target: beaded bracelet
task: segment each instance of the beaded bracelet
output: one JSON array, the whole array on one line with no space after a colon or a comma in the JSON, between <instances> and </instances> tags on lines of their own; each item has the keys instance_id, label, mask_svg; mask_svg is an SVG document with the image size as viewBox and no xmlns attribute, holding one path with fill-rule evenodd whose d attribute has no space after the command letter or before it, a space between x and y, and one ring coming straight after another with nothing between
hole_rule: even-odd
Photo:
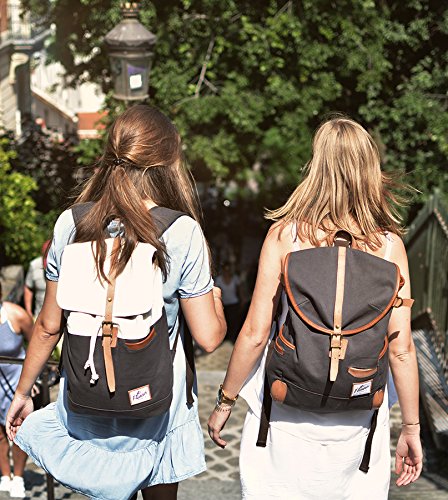
<instances>
[{"instance_id":1,"label":"beaded bracelet","mask_svg":"<svg viewBox=\"0 0 448 500\"><path fill-rule=\"evenodd\" d=\"M420 425L420 422L412 423L403 423L403 421L401 425L404 426L413 426Z\"/></svg>"}]
</instances>

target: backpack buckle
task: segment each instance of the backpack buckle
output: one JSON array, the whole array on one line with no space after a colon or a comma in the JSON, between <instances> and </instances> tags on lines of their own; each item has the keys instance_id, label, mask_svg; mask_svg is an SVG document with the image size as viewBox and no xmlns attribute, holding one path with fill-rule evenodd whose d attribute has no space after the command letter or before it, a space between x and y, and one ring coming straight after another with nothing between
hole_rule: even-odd
<instances>
[{"instance_id":1,"label":"backpack buckle","mask_svg":"<svg viewBox=\"0 0 448 500\"><path fill-rule=\"evenodd\" d=\"M106 321L102 321L102 330L103 344L104 346L105 338L109 338L111 347L116 347L117 342L118 330L118 324L113 322L114 321L108 321L104 320Z\"/></svg>"}]
</instances>

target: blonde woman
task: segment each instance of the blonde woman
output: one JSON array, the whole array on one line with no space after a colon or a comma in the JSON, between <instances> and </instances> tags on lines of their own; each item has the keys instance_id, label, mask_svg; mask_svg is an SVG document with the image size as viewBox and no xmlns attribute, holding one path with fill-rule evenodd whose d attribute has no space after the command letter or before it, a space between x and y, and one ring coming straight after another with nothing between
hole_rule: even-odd
<instances>
[{"instance_id":1,"label":"blonde woman","mask_svg":"<svg viewBox=\"0 0 448 500\"><path fill-rule=\"evenodd\" d=\"M263 390L263 370L272 322L276 313L282 288L281 279L284 262L288 253L326 245L330 234L337 230L348 231L363 251L397 264L406 282L399 296L411 297L407 257L400 235L399 217L392 205L396 200L389 190L390 181L381 171L378 150L370 135L358 123L346 118L335 118L322 124L315 134L312 160L307 164L306 175L284 206L269 213L268 218L277 222L269 230L261 252L258 275L250 310L236 343L216 406L209 419L209 435L218 446L223 447L227 444L220 435L239 392L247 400L249 407L242 435L240 465L243 498L260 500L268 498L295 499L387 499L390 477L389 430L387 396L379 409L377 426L373 442L368 474L358 470L373 412L368 410L324 414L306 411L273 402L267 447L256 447ZM403 424L396 451L397 486L406 485L418 479L422 468L422 451L419 434L418 377L415 348L411 336L409 307L393 309L388 329L390 364L401 408Z\"/></svg>"}]
</instances>

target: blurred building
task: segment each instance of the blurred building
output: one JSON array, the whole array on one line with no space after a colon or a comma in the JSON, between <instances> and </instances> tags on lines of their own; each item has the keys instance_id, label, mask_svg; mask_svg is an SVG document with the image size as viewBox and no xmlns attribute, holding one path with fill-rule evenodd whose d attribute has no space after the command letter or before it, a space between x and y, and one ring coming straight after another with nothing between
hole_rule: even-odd
<instances>
[{"instance_id":1,"label":"blurred building","mask_svg":"<svg viewBox=\"0 0 448 500\"><path fill-rule=\"evenodd\" d=\"M76 134L80 139L97 137L102 126L100 120L104 113L100 111L105 98L98 85L90 83L74 86L69 86L62 66L58 63L47 64L45 46L45 41L52 32L45 19L37 18L22 12L21 0L0 0L0 128L14 131L18 138L22 132L22 123L32 118L57 139L64 136Z\"/></svg>"},{"instance_id":2,"label":"blurred building","mask_svg":"<svg viewBox=\"0 0 448 500\"><path fill-rule=\"evenodd\" d=\"M35 118L39 121L43 128L54 134L65 135L77 134L80 139L96 138L103 127L101 120L105 113L101 111L104 101L104 96L98 84L87 82L80 85L71 86L67 80L64 69L60 63L47 63L45 49L35 55L35 63L31 75L32 111Z\"/></svg>"},{"instance_id":3,"label":"blurred building","mask_svg":"<svg viewBox=\"0 0 448 500\"><path fill-rule=\"evenodd\" d=\"M33 54L37 51L41 50L49 31L42 19L34 18L28 14L21 15L21 0L0 0L0 127L6 129L15 131L18 137L21 133L21 124L24 118L29 117L32 107L32 101L30 79L30 65Z\"/></svg>"}]
</instances>

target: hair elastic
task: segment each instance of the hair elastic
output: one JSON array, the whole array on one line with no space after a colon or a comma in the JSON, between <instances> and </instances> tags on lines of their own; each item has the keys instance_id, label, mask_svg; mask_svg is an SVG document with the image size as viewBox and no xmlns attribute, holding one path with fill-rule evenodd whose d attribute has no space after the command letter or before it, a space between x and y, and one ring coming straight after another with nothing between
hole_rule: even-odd
<instances>
[{"instance_id":1,"label":"hair elastic","mask_svg":"<svg viewBox=\"0 0 448 500\"><path fill-rule=\"evenodd\" d=\"M123 164L127 161L125 159L117 157L113 161L114 166L118 166Z\"/></svg>"}]
</instances>

